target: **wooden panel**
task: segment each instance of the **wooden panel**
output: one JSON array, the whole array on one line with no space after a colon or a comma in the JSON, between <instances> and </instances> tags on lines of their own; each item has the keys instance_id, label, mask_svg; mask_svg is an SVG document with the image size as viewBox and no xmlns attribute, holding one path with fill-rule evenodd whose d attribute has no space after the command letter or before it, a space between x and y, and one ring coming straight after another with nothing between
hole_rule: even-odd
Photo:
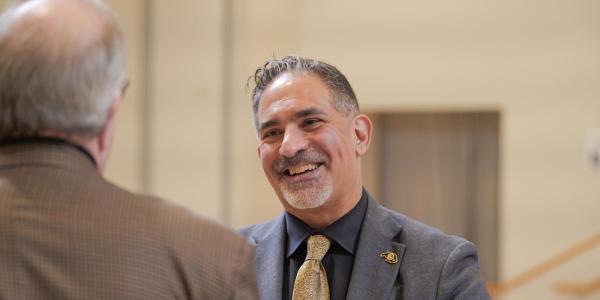
<instances>
[{"instance_id":1,"label":"wooden panel","mask_svg":"<svg viewBox=\"0 0 600 300\"><path fill-rule=\"evenodd\" d=\"M494 113L406 113L404 114L384 114L379 119L380 134L375 141L379 146L375 153L369 154L378 156L380 201L386 206L449 233L465 237L479 245L482 271L487 280L495 280L497 265L498 137L498 114ZM367 157L366 162L374 159Z\"/></svg>"},{"instance_id":2,"label":"wooden panel","mask_svg":"<svg viewBox=\"0 0 600 300\"><path fill-rule=\"evenodd\" d=\"M149 192L165 197L210 217L217 218L224 216L221 210L220 178L222 153L220 148L222 131L220 119L222 98L221 89L222 73L223 37L222 2L213 0L208 1L180 0L178 1L149 1L149 52L150 74L148 91L150 108L148 125L149 135L149 162L151 166L149 173Z\"/></svg>"}]
</instances>

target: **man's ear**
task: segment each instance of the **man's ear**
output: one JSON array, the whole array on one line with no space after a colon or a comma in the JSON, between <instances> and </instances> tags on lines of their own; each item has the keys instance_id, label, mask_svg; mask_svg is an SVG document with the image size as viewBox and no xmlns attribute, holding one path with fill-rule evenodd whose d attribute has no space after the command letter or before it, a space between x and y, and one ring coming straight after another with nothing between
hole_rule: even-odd
<instances>
[{"instance_id":1,"label":"man's ear","mask_svg":"<svg viewBox=\"0 0 600 300\"><path fill-rule=\"evenodd\" d=\"M113 102L109 109L107 113L105 125L99 134L98 144L99 150L104 151L109 147L111 147L112 142L112 138L116 116L117 113L123 100L123 96L121 93Z\"/></svg>"},{"instance_id":2,"label":"man's ear","mask_svg":"<svg viewBox=\"0 0 600 300\"><path fill-rule=\"evenodd\" d=\"M355 143L356 155L359 157L363 156L367 151L369 147L371 140L372 134L372 130L373 126L371 121L367 116L363 114L358 114L354 119L353 123L354 129Z\"/></svg>"}]
</instances>

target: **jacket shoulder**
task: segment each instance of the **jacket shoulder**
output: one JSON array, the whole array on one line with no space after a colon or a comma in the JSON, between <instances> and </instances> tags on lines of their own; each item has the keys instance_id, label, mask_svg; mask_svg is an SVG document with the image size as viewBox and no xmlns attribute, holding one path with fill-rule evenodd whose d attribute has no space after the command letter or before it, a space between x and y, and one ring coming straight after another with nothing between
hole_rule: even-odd
<instances>
[{"instance_id":1,"label":"jacket shoulder","mask_svg":"<svg viewBox=\"0 0 600 300\"><path fill-rule=\"evenodd\" d=\"M435 291L436 297L442 299L458 298L465 299L488 299L487 293L479 271L477 250L474 244L464 238L447 234L438 229L415 220L396 212L386 209L388 215L401 225L402 229L397 237L398 241L406 246L401 269L404 279L404 292L408 295L417 295L425 291ZM413 280L415 276L419 280Z\"/></svg>"},{"instance_id":2,"label":"jacket shoulder","mask_svg":"<svg viewBox=\"0 0 600 300\"><path fill-rule=\"evenodd\" d=\"M277 230L280 230L283 225L284 227L284 215L280 213L280 215L270 220L265 222L244 227L238 230L238 233L245 237L254 244L258 241L263 239Z\"/></svg>"},{"instance_id":3,"label":"jacket shoulder","mask_svg":"<svg viewBox=\"0 0 600 300\"><path fill-rule=\"evenodd\" d=\"M413 247L426 248L441 252L450 252L459 245L468 241L461 237L444 233L441 230L408 217L400 213L384 208L384 209L402 228L402 230L399 237L402 242Z\"/></svg>"},{"instance_id":4,"label":"jacket shoulder","mask_svg":"<svg viewBox=\"0 0 600 300\"><path fill-rule=\"evenodd\" d=\"M255 251L245 238L223 225L196 213L186 208L155 197L143 196L152 208L152 214L157 214L156 223L153 227L159 234L159 239L164 240L164 246L170 254L171 263L179 270L180 276L184 276L192 284L188 287L196 298L200 299L220 297L234 299L257 299L258 292L256 287L255 268Z\"/></svg>"}]
</instances>

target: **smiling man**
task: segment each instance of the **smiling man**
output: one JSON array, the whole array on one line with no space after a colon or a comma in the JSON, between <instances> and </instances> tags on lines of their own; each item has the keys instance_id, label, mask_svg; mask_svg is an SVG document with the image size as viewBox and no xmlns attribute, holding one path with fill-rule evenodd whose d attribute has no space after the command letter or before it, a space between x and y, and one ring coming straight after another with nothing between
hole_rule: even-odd
<instances>
[{"instance_id":1,"label":"smiling man","mask_svg":"<svg viewBox=\"0 0 600 300\"><path fill-rule=\"evenodd\" d=\"M368 117L360 113L355 95L345 76L334 67L326 63L300 57L289 56L279 60L269 60L255 72L252 102L255 124L259 138L258 153L266 176L285 209L285 213L270 221L240 230L257 248L257 260L260 292L262 299L487 299L488 295L479 273L476 250L473 244L459 237L451 236L380 206L362 186L361 169L361 158L367 151L372 137L372 124Z\"/></svg>"}]
</instances>

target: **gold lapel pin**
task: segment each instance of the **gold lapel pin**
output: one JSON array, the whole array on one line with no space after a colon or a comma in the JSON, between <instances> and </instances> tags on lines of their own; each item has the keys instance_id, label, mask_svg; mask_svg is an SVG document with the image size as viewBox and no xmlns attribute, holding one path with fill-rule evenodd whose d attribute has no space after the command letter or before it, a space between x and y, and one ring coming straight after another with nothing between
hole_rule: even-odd
<instances>
[{"instance_id":1,"label":"gold lapel pin","mask_svg":"<svg viewBox=\"0 0 600 300\"><path fill-rule=\"evenodd\" d=\"M390 264L395 264L398 262L398 258L397 254L393 252L388 251L380 254L380 255L384 260L386 262Z\"/></svg>"}]
</instances>

